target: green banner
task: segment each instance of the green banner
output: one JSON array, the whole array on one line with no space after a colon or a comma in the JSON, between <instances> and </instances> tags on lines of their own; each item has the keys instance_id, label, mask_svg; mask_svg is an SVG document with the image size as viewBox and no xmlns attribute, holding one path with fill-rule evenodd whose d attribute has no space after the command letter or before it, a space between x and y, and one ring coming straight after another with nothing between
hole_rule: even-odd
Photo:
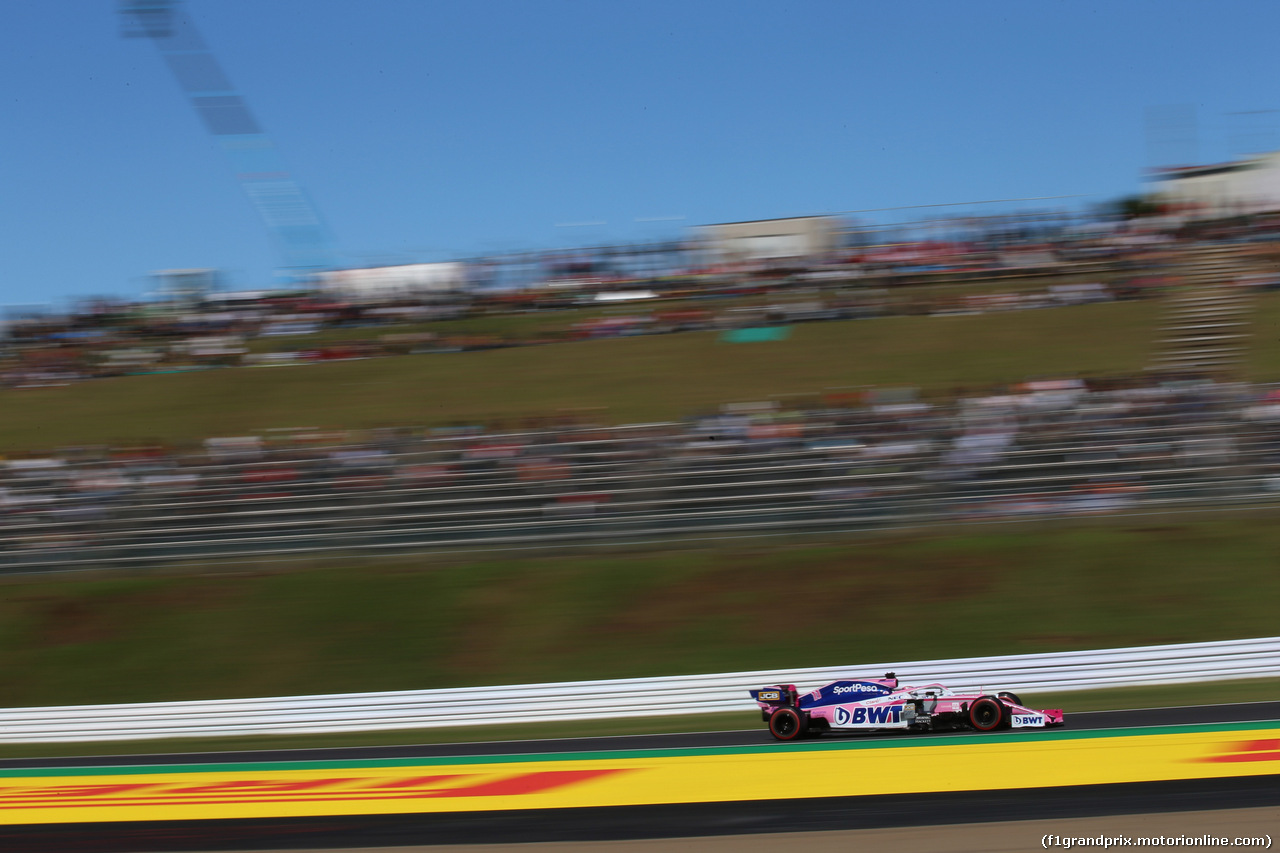
<instances>
[{"instance_id":1,"label":"green banner","mask_svg":"<svg viewBox=\"0 0 1280 853\"><path fill-rule=\"evenodd\" d=\"M775 326L773 327L751 327L729 330L722 333L720 341L730 343L752 343L787 340L791 329L787 326Z\"/></svg>"}]
</instances>

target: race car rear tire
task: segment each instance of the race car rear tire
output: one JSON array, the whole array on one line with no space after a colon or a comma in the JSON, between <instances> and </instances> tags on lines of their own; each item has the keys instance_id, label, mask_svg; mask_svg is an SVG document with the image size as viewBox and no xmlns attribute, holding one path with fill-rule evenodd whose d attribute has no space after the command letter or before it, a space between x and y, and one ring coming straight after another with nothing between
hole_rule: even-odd
<instances>
[{"instance_id":1,"label":"race car rear tire","mask_svg":"<svg viewBox=\"0 0 1280 853\"><path fill-rule=\"evenodd\" d=\"M969 722L974 729L985 732L992 731L1000 727L1007 716L1007 710L999 700L990 696L983 696L973 702L968 710Z\"/></svg>"},{"instance_id":2,"label":"race car rear tire","mask_svg":"<svg viewBox=\"0 0 1280 853\"><path fill-rule=\"evenodd\" d=\"M769 727L770 733L777 739L781 741L792 741L801 739L805 736L808 726L808 721L799 710L791 706L783 706L774 710L770 716Z\"/></svg>"}]
</instances>

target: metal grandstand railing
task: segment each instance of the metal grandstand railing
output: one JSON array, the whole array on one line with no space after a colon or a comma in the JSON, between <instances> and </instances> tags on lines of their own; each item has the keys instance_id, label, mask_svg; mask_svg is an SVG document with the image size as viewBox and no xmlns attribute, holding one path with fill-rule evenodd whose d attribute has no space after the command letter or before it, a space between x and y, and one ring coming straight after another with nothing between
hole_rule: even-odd
<instances>
[{"instance_id":1,"label":"metal grandstand railing","mask_svg":"<svg viewBox=\"0 0 1280 853\"><path fill-rule=\"evenodd\" d=\"M267 449L239 459L207 454L137 460L53 459L9 466L0 479L0 567L13 571L89 566L130 566L195 559L225 560L331 551L379 552L644 541L771 532L853 531L932 522L1166 509L1203 504L1269 503L1280 496L1280 409L1270 388L1203 383L1162 388L966 400L951 408L915 406L812 411L756 420L724 417L695 423L491 434L388 436L363 442Z\"/></svg>"}]
</instances>

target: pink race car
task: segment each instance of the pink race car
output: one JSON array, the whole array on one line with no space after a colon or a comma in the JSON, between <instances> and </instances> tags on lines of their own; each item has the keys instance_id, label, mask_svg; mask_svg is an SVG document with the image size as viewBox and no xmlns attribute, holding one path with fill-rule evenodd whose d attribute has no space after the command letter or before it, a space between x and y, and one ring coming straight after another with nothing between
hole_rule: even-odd
<instances>
[{"instance_id":1,"label":"pink race car","mask_svg":"<svg viewBox=\"0 0 1280 853\"><path fill-rule=\"evenodd\" d=\"M1062 710L1035 710L1025 707L1017 695L1010 692L957 692L938 684L902 687L893 672L880 679L853 679L837 680L811 692L798 694L794 685L772 686L750 691L774 737L784 741L798 740L809 734L821 734L828 731L865 731L888 730L928 731L971 729L985 732L999 729L1060 726L1064 723Z\"/></svg>"}]
</instances>

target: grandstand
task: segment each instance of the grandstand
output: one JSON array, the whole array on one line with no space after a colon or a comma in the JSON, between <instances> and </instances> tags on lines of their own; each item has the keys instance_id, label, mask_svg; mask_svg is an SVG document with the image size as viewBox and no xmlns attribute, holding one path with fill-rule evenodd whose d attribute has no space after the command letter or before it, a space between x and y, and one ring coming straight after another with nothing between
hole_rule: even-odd
<instances>
[{"instance_id":1,"label":"grandstand","mask_svg":"<svg viewBox=\"0 0 1280 853\"><path fill-rule=\"evenodd\" d=\"M1014 393L962 398L940 405L918 401L878 402L875 395L844 395L827 408L787 411L766 405L681 423L573 427L502 433L473 428L330 435L311 431L262 439L210 440L202 452L176 456L157 448L121 453L87 451L8 462L0 479L0 557L11 570L91 565L133 567L193 560L227 560L333 551L375 553L679 541L686 538L879 529L937 522L1085 515L1131 510L1149 511L1206 504L1271 505L1280 495L1280 390L1273 387L1199 381L1090 387L1079 381L1029 382Z\"/></svg>"},{"instance_id":2,"label":"grandstand","mask_svg":"<svg viewBox=\"0 0 1280 853\"><path fill-rule=\"evenodd\" d=\"M669 541L704 537L876 529L932 522L1064 516L1199 505L1269 503L1277 492L1277 389L1242 378L1251 305L1273 285L1269 219L1205 233L1143 227L1050 245L1041 233L963 251L931 243L767 265L705 271L688 270L656 298L654 313L602 314L576 309L538 311L542 332L505 337L474 334L478 322L504 323L511 304L479 292L450 302L400 292L367 306L335 301L324 294L249 294L238 302L216 297L161 313L128 306L98 306L90 313L17 322L9 331L8 394L122 374L439 353L616 335L659 334L856 318L875 324L887 315L1078 311L1081 303L1166 295L1164 326L1146 376L1027 375L1013 386L889 399L865 388L743 406L722 396L720 413L632 425L593 416L576 425L442 427L439 423L360 431L328 420L318 429L208 439L198 448L158 442L19 453L0 465L0 560L10 571L87 565L132 567L183 561L342 552L376 553ZM1000 276L1014 255L1039 265L994 290L966 283L974 275ZM328 343L303 351L264 350L258 342L318 335ZM599 295L635 285L635 279L595 279L588 292ZM953 268L920 273L923 261L950 256ZM449 322L471 323L469 336L448 335ZM559 255L547 261L552 285L565 263ZM484 404L500 421L510 400ZM1030 373L1034 360L1023 351L1011 359Z\"/></svg>"}]
</instances>

